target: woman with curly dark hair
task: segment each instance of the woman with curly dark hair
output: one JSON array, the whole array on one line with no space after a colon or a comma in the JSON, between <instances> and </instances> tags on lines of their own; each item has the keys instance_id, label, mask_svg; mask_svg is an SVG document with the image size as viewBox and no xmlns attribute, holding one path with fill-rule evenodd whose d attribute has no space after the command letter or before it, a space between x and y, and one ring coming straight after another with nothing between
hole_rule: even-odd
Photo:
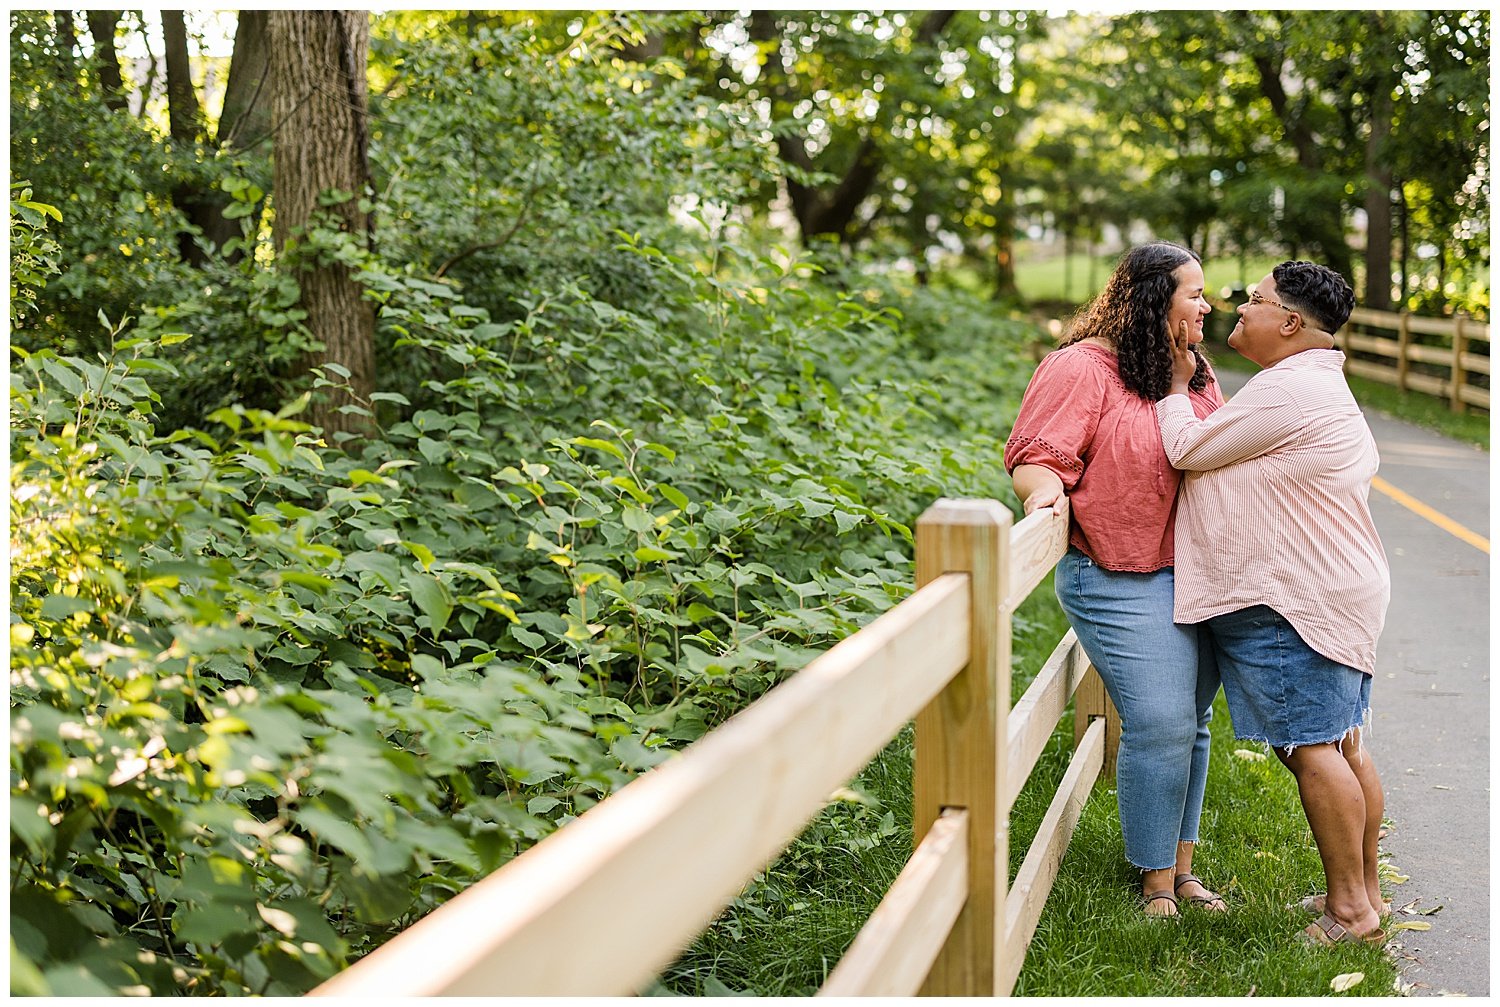
<instances>
[{"instance_id":1,"label":"woman with curly dark hair","mask_svg":"<svg viewBox=\"0 0 1500 1007\"><path fill-rule=\"evenodd\" d=\"M1055 571L1056 595L1120 714L1122 727L1116 767L1117 793L1126 858L1141 871L1145 914L1152 917L1177 915L1179 898L1201 908L1224 912L1228 905L1191 873L1208 766L1210 707L1220 684L1216 667L1196 628L1173 624L1173 530L1180 473L1171 466L1163 448L1154 405L1172 389L1172 333L1185 329L1197 361L1189 398L1200 419L1225 401L1199 345L1208 312L1201 261L1194 252L1169 242L1155 242L1129 250L1062 346L1042 360L1027 389L1005 451L1005 465L1027 513L1069 500L1071 545Z\"/></svg>"}]
</instances>

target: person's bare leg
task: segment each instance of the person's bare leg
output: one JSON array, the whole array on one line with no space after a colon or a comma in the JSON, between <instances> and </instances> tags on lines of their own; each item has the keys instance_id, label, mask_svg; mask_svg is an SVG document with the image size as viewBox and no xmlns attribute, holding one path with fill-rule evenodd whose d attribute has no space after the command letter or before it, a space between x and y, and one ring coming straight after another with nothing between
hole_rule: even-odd
<instances>
[{"instance_id":1,"label":"person's bare leg","mask_svg":"<svg viewBox=\"0 0 1500 1007\"><path fill-rule=\"evenodd\" d=\"M1283 749L1276 749L1278 758L1294 773L1303 807L1317 845L1328 885L1324 912L1347 930L1362 936L1379 928L1379 913L1370 903L1365 880L1364 855L1367 815L1364 788L1351 766L1333 743L1296 747L1289 756Z\"/></svg>"},{"instance_id":2,"label":"person's bare leg","mask_svg":"<svg viewBox=\"0 0 1500 1007\"><path fill-rule=\"evenodd\" d=\"M1362 845L1364 884L1372 908L1378 913L1384 913L1384 903L1379 881L1379 840L1384 808L1383 791L1379 776L1369 751L1363 747L1361 729L1355 728L1343 744L1343 756L1359 783L1365 799L1365 817Z\"/></svg>"},{"instance_id":3,"label":"person's bare leg","mask_svg":"<svg viewBox=\"0 0 1500 1007\"><path fill-rule=\"evenodd\" d=\"M1177 857L1175 871L1176 875L1192 873L1192 863L1196 844L1180 840L1177 847ZM1180 898L1190 898L1197 897L1217 900L1218 895L1199 882L1186 882L1177 892ZM1220 900L1199 904L1200 907L1212 911L1227 911L1227 903Z\"/></svg>"},{"instance_id":4,"label":"person's bare leg","mask_svg":"<svg viewBox=\"0 0 1500 1007\"><path fill-rule=\"evenodd\" d=\"M1146 870L1142 872L1142 893L1173 892L1173 867L1157 870ZM1162 916L1173 916L1179 914L1175 904L1164 899L1156 899L1147 903L1144 910L1147 915Z\"/></svg>"}]
</instances>

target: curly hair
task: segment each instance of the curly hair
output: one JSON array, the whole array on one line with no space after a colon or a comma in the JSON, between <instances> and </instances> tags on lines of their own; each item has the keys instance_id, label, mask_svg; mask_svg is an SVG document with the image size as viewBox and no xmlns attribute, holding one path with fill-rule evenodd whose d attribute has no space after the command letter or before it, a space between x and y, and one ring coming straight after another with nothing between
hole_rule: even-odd
<instances>
[{"instance_id":1,"label":"curly hair","mask_svg":"<svg viewBox=\"0 0 1500 1007\"><path fill-rule=\"evenodd\" d=\"M1198 254L1172 242L1160 241L1132 248L1122 256L1100 294L1083 310L1062 345L1067 346L1089 337L1099 337L1115 345L1120 374L1128 390L1150 401L1157 401L1169 394L1172 382L1172 356L1167 316L1178 285L1174 270L1191 261L1202 262ZM1199 363L1189 386L1195 391L1203 391L1210 377L1207 363L1198 345L1191 348Z\"/></svg>"},{"instance_id":2,"label":"curly hair","mask_svg":"<svg viewBox=\"0 0 1500 1007\"><path fill-rule=\"evenodd\" d=\"M1355 303L1354 293L1348 282L1336 272L1324 266L1303 260L1284 261L1273 268L1272 274L1279 296L1317 323L1317 327L1330 334L1336 333L1346 323Z\"/></svg>"}]
</instances>

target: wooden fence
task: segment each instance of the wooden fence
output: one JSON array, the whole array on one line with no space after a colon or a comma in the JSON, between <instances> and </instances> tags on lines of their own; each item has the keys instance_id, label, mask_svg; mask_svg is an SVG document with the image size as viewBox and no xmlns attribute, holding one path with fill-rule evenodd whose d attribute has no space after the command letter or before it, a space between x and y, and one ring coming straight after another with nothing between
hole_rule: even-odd
<instances>
[{"instance_id":1,"label":"wooden fence","mask_svg":"<svg viewBox=\"0 0 1500 1007\"><path fill-rule=\"evenodd\" d=\"M1471 320L1461 312L1450 318L1433 318L1356 308L1337 338L1348 359L1347 370L1354 375L1447 399L1453 411L1464 412L1467 404L1490 409L1489 325ZM1413 336L1449 336L1448 346L1426 345L1413 340ZM1378 362L1355 357L1355 352L1384 358ZM1473 342L1485 342L1485 353L1472 352ZM1483 387L1470 382L1470 376L1483 375Z\"/></svg>"},{"instance_id":2,"label":"wooden fence","mask_svg":"<svg viewBox=\"0 0 1500 1007\"><path fill-rule=\"evenodd\" d=\"M908 599L829 651L679 755L651 770L320 987L312 994L362 996L629 995L649 984L733 898L903 726L915 716L914 854L818 995L1007 995L1011 989L1086 798L1104 766L1112 769L1119 722L1072 631L1061 640L1020 701L1010 706L1011 614L1066 551L1068 515L1043 509L1012 527L1010 511L994 501L939 500L916 525L917 589ZM1075 753L1013 884L1008 892L1008 810L1076 691Z\"/></svg>"}]
</instances>

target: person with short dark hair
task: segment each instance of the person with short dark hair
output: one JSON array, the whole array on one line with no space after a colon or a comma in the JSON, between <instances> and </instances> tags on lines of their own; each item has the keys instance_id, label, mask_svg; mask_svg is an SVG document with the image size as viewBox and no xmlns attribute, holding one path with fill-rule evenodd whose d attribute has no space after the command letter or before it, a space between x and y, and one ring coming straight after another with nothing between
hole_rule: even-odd
<instances>
[{"instance_id":1,"label":"person with short dark hair","mask_svg":"<svg viewBox=\"0 0 1500 1007\"><path fill-rule=\"evenodd\" d=\"M1385 940L1378 872L1378 838L1384 803L1379 776L1362 734L1368 724L1376 646L1390 598L1389 567L1367 503L1379 459L1373 436L1343 377L1344 354L1335 348L1335 336L1355 306L1352 289L1340 275L1314 262L1290 261L1279 264L1250 291L1228 345L1263 368L1225 406L1202 418L1189 399L1197 364L1189 330L1179 325L1173 339L1174 370L1171 393L1155 404L1164 448L1175 467L1184 471L1176 520L1177 563L1175 621L1204 629L1212 644L1236 736L1266 742L1293 774L1324 868L1328 893L1305 900L1302 906L1320 915L1303 933L1316 943Z\"/></svg>"},{"instance_id":2,"label":"person with short dark hair","mask_svg":"<svg viewBox=\"0 0 1500 1007\"><path fill-rule=\"evenodd\" d=\"M1186 382L1193 414L1206 416L1224 402L1210 366L1196 351L1208 312L1201 261L1194 252L1170 242L1156 242L1128 250L1065 344L1042 360L1028 386L1005 450L1005 463L1027 514L1069 498L1070 544L1054 575L1055 592L1080 642L1104 682L1123 724L1116 763L1116 787L1126 859L1142 871L1143 912L1152 917L1177 916L1180 901L1212 911L1226 911L1227 903L1192 873L1209 760L1208 720L1219 683L1211 661L1201 662L1198 629L1173 625L1173 520L1180 477L1163 452L1153 405L1173 387L1172 331L1179 323L1187 331L1195 368Z\"/></svg>"}]
</instances>

